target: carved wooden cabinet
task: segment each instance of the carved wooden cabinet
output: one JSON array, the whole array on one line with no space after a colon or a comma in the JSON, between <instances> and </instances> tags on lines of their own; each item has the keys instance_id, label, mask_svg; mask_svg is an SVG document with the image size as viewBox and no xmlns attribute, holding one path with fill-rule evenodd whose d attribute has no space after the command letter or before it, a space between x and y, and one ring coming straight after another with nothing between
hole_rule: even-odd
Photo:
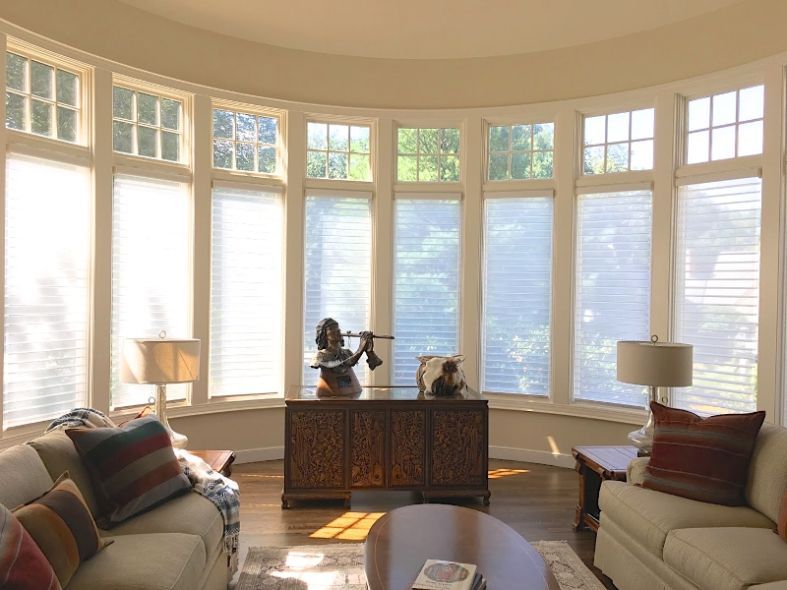
<instances>
[{"instance_id":1,"label":"carved wooden cabinet","mask_svg":"<svg viewBox=\"0 0 787 590\"><path fill-rule=\"evenodd\" d=\"M423 498L457 496L481 496L485 504L489 504L490 492L488 486L488 400L470 389L449 398L425 396L414 387L366 387L358 397L317 397L312 388L293 388L285 398L285 441L283 507L288 508L295 499L343 499L348 506L353 490L394 489L421 492Z\"/></svg>"}]
</instances>

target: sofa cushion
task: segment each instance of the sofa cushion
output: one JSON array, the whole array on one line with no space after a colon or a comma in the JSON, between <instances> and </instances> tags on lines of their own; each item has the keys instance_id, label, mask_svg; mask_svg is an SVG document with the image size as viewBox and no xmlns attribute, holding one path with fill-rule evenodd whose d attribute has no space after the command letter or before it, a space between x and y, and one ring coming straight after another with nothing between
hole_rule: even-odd
<instances>
[{"instance_id":1,"label":"sofa cushion","mask_svg":"<svg viewBox=\"0 0 787 590\"><path fill-rule=\"evenodd\" d=\"M703 418L689 411L668 407L656 402L650 402L655 421L654 440L650 459L643 482L644 487L697 500L733 506L746 504L745 491L750 460L757 436L765 417L765 412L756 412L745 414L725 414Z\"/></svg>"},{"instance_id":2,"label":"sofa cushion","mask_svg":"<svg viewBox=\"0 0 787 590\"><path fill-rule=\"evenodd\" d=\"M635 486L623 482L605 481L600 490L599 503L602 513L602 528L605 519L610 519L624 531L655 555L661 557L667 535L672 529L709 527L753 527L767 529L771 532L775 525L767 517L748 507L733 507L701 502Z\"/></svg>"},{"instance_id":3,"label":"sofa cushion","mask_svg":"<svg viewBox=\"0 0 787 590\"><path fill-rule=\"evenodd\" d=\"M782 496L781 506L777 522L777 532L783 539L787 540L787 489Z\"/></svg>"},{"instance_id":4,"label":"sofa cushion","mask_svg":"<svg viewBox=\"0 0 787 590\"><path fill-rule=\"evenodd\" d=\"M76 484L66 476L56 482L53 488L41 497L15 510L14 514L33 538L56 573L61 585L65 588L82 561L89 559L107 544L100 536L92 516Z\"/></svg>"},{"instance_id":5,"label":"sofa cushion","mask_svg":"<svg viewBox=\"0 0 787 590\"><path fill-rule=\"evenodd\" d=\"M787 580L781 580L783 581L772 582L764 584L761 584L750 586L748 590L787 590Z\"/></svg>"},{"instance_id":6,"label":"sofa cushion","mask_svg":"<svg viewBox=\"0 0 787 590\"><path fill-rule=\"evenodd\" d=\"M70 477L76 484L83 496L94 517L99 516L99 511L89 474L73 443L63 430L55 430L26 443L35 449L45 466L51 478L56 479L63 473L68 472Z\"/></svg>"},{"instance_id":7,"label":"sofa cushion","mask_svg":"<svg viewBox=\"0 0 787 590\"><path fill-rule=\"evenodd\" d=\"M209 564L214 559L217 552L223 550L222 544L223 530L223 518L212 502L196 492L192 492L170 500L163 505L127 520L110 529L113 536L121 535L147 533L185 533L195 535L201 538L206 550L206 558Z\"/></svg>"},{"instance_id":8,"label":"sofa cushion","mask_svg":"<svg viewBox=\"0 0 787 590\"><path fill-rule=\"evenodd\" d=\"M784 459L787 455L787 428L765 424L758 435L749 471L749 481L746 492L749 505L766 515L772 520L777 521L781 505L782 497L787 487L787 463Z\"/></svg>"},{"instance_id":9,"label":"sofa cushion","mask_svg":"<svg viewBox=\"0 0 787 590\"><path fill-rule=\"evenodd\" d=\"M35 450L25 445L15 445L0 453L0 504L12 509L17 506L28 502L46 493L53 486L53 481Z\"/></svg>"},{"instance_id":10,"label":"sofa cushion","mask_svg":"<svg viewBox=\"0 0 787 590\"><path fill-rule=\"evenodd\" d=\"M130 421L120 428L74 428L66 431L89 470L94 486L100 497L99 504L106 507L104 514L107 523L102 521L102 526L111 526L148 509L174 496L191 489L191 484L182 471L172 448L168 432L154 415Z\"/></svg>"},{"instance_id":11,"label":"sofa cushion","mask_svg":"<svg viewBox=\"0 0 787 590\"><path fill-rule=\"evenodd\" d=\"M80 567L68 586L68 590L193 590L200 588L206 565L205 552L200 537L184 534L171 533L167 534L150 534L128 535L113 537L114 542Z\"/></svg>"},{"instance_id":12,"label":"sofa cushion","mask_svg":"<svg viewBox=\"0 0 787 590\"><path fill-rule=\"evenodd\" d=\"M665 543L663 555L666 563L703 590L741 590L753 584L765 583L787 579L787 544L771 530L756 528L713 528L680 529L670 532Z\"/></svg>"},{"instance_id":13,"label":"sofa cushion","mask_svg":"<svg viewBox=\"0 0 787 590\"><path fill-rule=\"evenodd\" d=\"M39 547L15 516L5 507L0 504L0 588L18 590L60 590L61 586L53 569L45 556Z\"/></svg>"}]
</instances>

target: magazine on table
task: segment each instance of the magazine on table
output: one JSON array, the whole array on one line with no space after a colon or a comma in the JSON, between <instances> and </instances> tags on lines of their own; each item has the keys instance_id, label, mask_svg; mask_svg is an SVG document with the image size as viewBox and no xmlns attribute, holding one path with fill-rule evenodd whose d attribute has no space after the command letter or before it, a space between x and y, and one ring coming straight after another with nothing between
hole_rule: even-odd
<instances>
[{"instance_id":1,"label":"magazine on table","mask_svg":"<svg viewBox=\"0 0 787 590\"><path fill-rule=\"evenodd\" d=\"M482 575L477 572L476 564L463 563L445 560L427 559L411 587L414 590L481 590L486 586Z\"/></svg>"}]
</instances>

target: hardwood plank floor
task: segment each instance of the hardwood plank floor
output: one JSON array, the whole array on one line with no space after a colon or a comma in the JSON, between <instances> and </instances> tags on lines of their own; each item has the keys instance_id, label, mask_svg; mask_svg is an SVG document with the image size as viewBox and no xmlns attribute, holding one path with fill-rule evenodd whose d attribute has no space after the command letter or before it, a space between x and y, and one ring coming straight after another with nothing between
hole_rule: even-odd
<instances>
[{"instance_id":1,"label":"hardwood plank floor","mask_svg":"<svg viewBox=\"0 0 787 590\"><path fill-rule=\"evenodd\" d=\"M419 502L421 497L407 492L353 492L351 509L345 509L341 502L322 502L302 503L288 510L282 510L280 499L283 481L283 462L279 460L235 465L232 477L240 484L241 502L241 528L240 556L242 564L249 546L288 546L318 543L363 541L365 537L364 520L352 527L353 522L370 513L381 513L403 505ZM499 472L499 477L490 477L491 505L485 508L479 499L457 499L445 501L484 511L506 523L528 540L566 540L608 589L615 590L615 586L592 565L596 534L587 530L575 532L572 525L578 493L578 475L574 470L535 464L490 459L490 473ZM333 522L342 516L348 516L338 523Z\"/></svg>"}]
</instances>

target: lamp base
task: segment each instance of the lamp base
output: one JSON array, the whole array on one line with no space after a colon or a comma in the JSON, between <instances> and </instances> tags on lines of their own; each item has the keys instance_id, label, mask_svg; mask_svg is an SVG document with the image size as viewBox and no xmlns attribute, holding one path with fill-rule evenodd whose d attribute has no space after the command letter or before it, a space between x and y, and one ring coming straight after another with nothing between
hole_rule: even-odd
<instances>
[{"instance_id":1,"label":"lamp base","mask_svg":"<svg viewBox=\"0 0 787 590\"><path fill-rule=\"evenodd\" d=\"M164 384L157 384L157 392L155 410L159 420L168 432L173 448L186 448L188 441L188 437L173 430L167 419L166 412L166 390Z\"/></svg>"},{"instance_id":2,"label":"lamp base","mask_svg":"<svg viewBox=\"0 0 787 590\"><path fill-rule=\"evenodd\" d=\"M653 414L648 403L646 423L639 429L631 432L627 435L629 440L638 450L638 456L650 455L652 449L655 425ZM651 386L650 397L651 401L657 400L656 387Z\"/></svg>"}]
</instances>

